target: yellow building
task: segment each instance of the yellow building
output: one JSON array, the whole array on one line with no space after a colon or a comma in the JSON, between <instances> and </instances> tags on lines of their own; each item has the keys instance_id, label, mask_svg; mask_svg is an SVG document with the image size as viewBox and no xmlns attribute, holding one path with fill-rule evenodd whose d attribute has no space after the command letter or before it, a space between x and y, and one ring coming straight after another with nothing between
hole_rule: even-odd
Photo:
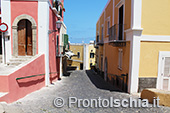
<instances>
[{"instance_id":1,"label":"yellow building","mask_svg":"<svg viewBox=\"0 0 170 113\"><path fill-rule=\"evenodd\" d=\"M74 55L69 61L68 59L67 65L70 66L76 66L77 68L77 70L87 70L91 69L90 67L94 65L95 65L95 52L94 43L86 44L80 44L76 43L74 44L70 44L70 49L74 54Z\"/></svg>"},{"instance_id":2,"label":"yellow building","mask_svg":"<svg viewBox=\"0 0 170 113\"><path fill-rule=\"evenodd\" d=\"M170 28L170 1L168 0L160 1L162 0L108 0L108 1L96 24L96 40L97 44L96 57L96 67L100 71L104 73L104 79L110 82L124 91L131 93L141 92L140 91L146 88L154 88L166 90L170 90Z\"/></svg>"},{"instance_id":3,"label":"yellow building","mask_svg":"<svg viewBox=\"0 0 170 113\"><path fill-rule=\"evenodd\" d=\"M77 70L83 70L83 59L84 55L83 57L84 53L84 45L82 44L70 44L70 50L73 52L75 56L74 56L69 60L68 61L68 65L71 66L76 66L77 68Z\"/></svg>"}]
</instances>

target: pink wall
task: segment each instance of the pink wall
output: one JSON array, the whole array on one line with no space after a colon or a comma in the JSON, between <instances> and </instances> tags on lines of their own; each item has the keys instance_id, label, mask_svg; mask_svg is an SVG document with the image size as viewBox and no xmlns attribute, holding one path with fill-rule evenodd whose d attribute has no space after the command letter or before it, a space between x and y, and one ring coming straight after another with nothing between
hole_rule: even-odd
<instances>
[{"instance_id":1,"label":"pink wall","mask_svg":"<svg viewBox=\"0 0 170 113\"><path fill-rule=\"evenodd\" d=\"M54 32L50 34L49 37L49 49L50 47L49 52L49 62L50 60L49 64L50 68L49 66L49 71L52 72L57 72L54 74L50 74L50 80L51 82L57 80L59 77L59 66L60 62L59 61L57 57L56 59L56 49L57 37L56 39L58 32ZM50 9L49 12L49 30L57 30L56 25L57 20L58 20L54 12ZM52 5L52 0L50 1L51 3Z\"/></svg>"},{"instance_id":2,"label":"pink wall","mask_svg":"<svg viewBox=\"0 0 170 113\"><path fill-rule=\"evenodd\" d=\"M9 92L8 94L1 98L0 97L0 101L5 101L9 103L10 103L19 99L30 93L39 89L45 86L45 69L44 55L43 55L36 59L32 62L13 73L7 76L0 76L0 91ZM33 17L37 24L37 48L38 46L38 2L32 1L11 1L11 27L13 23L13 22L16 17L20 15L25 14L29 15ZM58 80L59 76L59 69L60 59L58 58L56 58L56 48L57 42L56 38L59 34L58 32L54 32L49 35L49 69L51 74L50 75L50 82ZM56 26L57 18L53 11L50 8L49 11L49 30L57 30ZM16 78L29 76L33 75L37 75L38 74L44 74L43 76L40 76L29 78L18 80L16 80ZM13 37L11 37L11 48L13 45ZM37 49L37 54L38 52L38 47ZM52 2L52 0L49 1ZM62 18L61 22L63 20ZM13 48L12 48L12 50L13 52ZM20 9L22 10L17 10Z\"/></svg>"},{"instance_id":3,"label":"pink wall","mask_svg":"<svg viewBox=\"0 0 170 113\"><path fill-rule=\"evenodd\" d=\"M4 75L0 76L0 92L8 92L9 90L9 85L8 76L5 75L3 76Z\"/></svg>"},{"instance_id":4,"label":"pink wall","mask_svg":"<svg viewBox=\"0 0 170 113\"><path fill-rule=\"evenodd\" d=\"M29 15L33 17L36 23L37 27L37 54L38 52L38 2L36 1L15 1L11 0L11 27L16 17L20 15L25 14ZM13 47L12 49L13 45L13 35L11 38L11 48L13 54ZM11 32L12 34L12 31Z\"/></svg>"},{"instance_id":5,"label":"pink wall","mask_svg":"<svg viewBox=\"0 0 170 113\"><path fill-rule=\"evenodd\" d=\"M13 73L8 76L9 85L8 90L9 90L9 94L0 99L0 101L7 101L5 102L10 103L15 101L21 98L34 91L38 90L43 87L45 86L45 75L41 76L34 77L30 78L20 79L22 80L16 80L16 78L30 76L32 75L45 74L45 64L44 59L45 61L44 55L42 55L36 59L32 62L25 66ZM0 83L0 87L2 85L4 85ZM1 81L1 77L0 75L0 79Z\"/></svg>"}]
</instances>

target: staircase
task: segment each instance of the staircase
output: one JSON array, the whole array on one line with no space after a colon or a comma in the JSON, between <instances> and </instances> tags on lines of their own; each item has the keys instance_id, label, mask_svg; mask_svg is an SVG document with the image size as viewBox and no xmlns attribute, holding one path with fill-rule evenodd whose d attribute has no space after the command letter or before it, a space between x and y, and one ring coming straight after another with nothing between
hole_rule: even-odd
<instances>
[{"instance_id":1,"label":"staircase","mask_svg":"<svg viewBox=\"0 0 170 113\"><path fill-rule=\"evenodd\" d=\"M67 66L67 73L70 74L76 70L77 68L77 66Z\"/></svg>"},{"instance_id":2,"label":"staircase","mask_svg":"<svg viewBox=\"0 0 170 113\"><path fill-rule=\"evenodd\" d=\"M8 63L7 61L7 65L10 66L17 66L25 62L30 60L32 57L33 56L20 56L16 57L12 57L9 61Z\"/></svg>"},{"instance_id":3,"label":"staircase","mask_svg":"<svg viewBox=\"0 0 170 113\"><path fill-rule=\"evenodd\" d=\"M22 65L27 63L33 58L35 57L32 56L20 56L16 57L13 57L9 60L10 61L5 64L1 63L0 64L0 75L8 75L12 72L13 72L18 69L22 67Z\"/></svg>"}]
</instances>

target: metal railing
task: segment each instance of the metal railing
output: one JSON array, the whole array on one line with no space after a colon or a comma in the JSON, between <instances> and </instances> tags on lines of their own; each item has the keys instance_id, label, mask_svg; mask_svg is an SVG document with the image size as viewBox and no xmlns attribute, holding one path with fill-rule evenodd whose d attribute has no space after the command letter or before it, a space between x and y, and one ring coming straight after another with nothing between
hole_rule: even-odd
<instances>
[{"instance_id":1,"label":"metal railing","mask_svg":"<svg viewBox=\"0 0 170 113\"><path fill-rule=\"evenodd\" d=\"M41 74L28 76L16 78L16 80L19 80L29 78L40 76L44 76L45 74L46 73L42 74ZM48 74L55 74L59 72L57 72L51 72Z\"/></svg>"},{"instance_id":2,"label":"metal railing","mask_svg":"<svg viewBox=\"0 0 170 113\"><path fill-rule=\"evenodd\" d=\"M103 39L100 39L99 35L97 35L96 40L96 44L99 45L103 45L104 43Z\"/></svg>"},{"instance_id":3,"label":"metal railing","mask_svg":"<svg viewBox=\"0 0 170 113\"><path fill-rule=\"evenodd\" d=\"M124 40L124 24L115 24L114 26L110 27L109 32L109 39L110 43L112 41L119 41Z\"/></svg>"},{"instance_id":4,"label":"metal railing","mask_svg":"<svg viewBox=\"0 0 170 113\"><path fill-rule=\"evenodd\" d=\"M127 92L127 88L128 84L127 86L128 80L128 74L123 74L119 75L109 74L109 73L107 74L111 76L111 81L112 85L118 88L122 91Z\"/></svg>"}]
</instances>

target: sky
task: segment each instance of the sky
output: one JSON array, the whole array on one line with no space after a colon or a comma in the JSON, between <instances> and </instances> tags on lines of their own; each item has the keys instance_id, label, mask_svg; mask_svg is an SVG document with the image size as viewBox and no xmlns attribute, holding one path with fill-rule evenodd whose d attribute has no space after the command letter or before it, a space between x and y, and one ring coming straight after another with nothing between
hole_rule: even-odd
<instances>
[{"instance_id":1,"label":"sky","mask_svg":"<svg viewBox=\"0 0 170 113\"><path fill-rule=\"evenodd\" d=\"M107 2L107 0L64 0L64 6L66 10L66 11L64 14L64 22L67 27L67 33L69 36L69 41L72 43L82 43L83 40L85 42L83 43L88 43L92 40L95 40L96 32L96 25L97 21L105 6Z\"/></svg>"}]
</instances>

